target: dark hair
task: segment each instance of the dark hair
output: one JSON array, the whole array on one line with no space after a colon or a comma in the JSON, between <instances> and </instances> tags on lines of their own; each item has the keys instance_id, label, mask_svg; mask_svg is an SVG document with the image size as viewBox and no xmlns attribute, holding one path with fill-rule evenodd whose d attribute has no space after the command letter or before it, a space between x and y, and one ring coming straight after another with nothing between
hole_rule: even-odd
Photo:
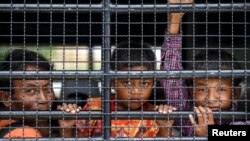
<instances>
[{"instance_id":1,"label":"dark hair","mask_svg":"<svg viewBox=\"0 0 250 141\"><path fill-rule=\"evenodd\" d=\"M1 62L0 67L0 71L24 71L29 66L33 66L39 68L39 70L44 70L46 71L53 70L53 64L50 63L45 57L40 54L33 51L28 50L24 49L13 49L8 52L5 57ZM7 78L9 79L1 79L0 82L0 90L5 90L9 91L9 88L13 85L9 82L12 82L12 78Z\"/></svg>"},{"instance_id":2,"label":"dark hair","mask_svg":"<svg viewBox=\"0 0 250 141\"><path fill-rule=\"evenodd\" d=\"M242 68L240 66L236 59L232 57L232 55L227 52L223 50L204 50L195 56L194 69L197 70L238 70ZM235 78L234 81L234 86L238 86L242 80L242 78ZM190 67L189 65L190 69L192 69L191 65Z\"/></svg>"},{"instance_id":3,"label":"dark hair","mask_svg":"<svg viewBox=\"0 0 250 141\"><path fill-rule=\"evenodd\" d=\"M112 54L111 59L110 66L112 70L120 70L126 68L130 68L138 66L143 66L147 68L149 70L154 70L155 68L155 55L150 46L144 43L140 43L131 41L130 42L126 41L124 42L122 42L117 45L117 48L115 48Z\"/></svg>"}]
</instances>

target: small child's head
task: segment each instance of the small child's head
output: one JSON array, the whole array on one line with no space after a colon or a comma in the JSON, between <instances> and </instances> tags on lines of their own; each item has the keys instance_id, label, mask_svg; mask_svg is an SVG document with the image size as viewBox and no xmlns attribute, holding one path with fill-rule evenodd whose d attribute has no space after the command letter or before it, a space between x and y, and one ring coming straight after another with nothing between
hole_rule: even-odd
<instances>
[{"instance_id":1,"label":"small child's head","mask_svg":"<svg viewBox=\"0 0 250 141\"><path fill-rule=\"evenodd\" d=\"M193 94L195 102L195 105L198 106L208 107L212 110L229 110L232 106L232 101L237 99L239 98L241 89L239 87L240 81L241 83L241 78L225 77L211 77L209 78L195 78L192 83L193 87ZM234 58L228 53L224 51L214 50L209 50L207 51L200 52L195 58L194 70L235 70L240 69L240 66Z\"/></svg>"},{"instance_id":2,"label":"small child's head","mask_svg":"<svg viewBox=\"0 0 250 141\"><path fill-rule=\"evenodd\" d=\"M155 70L155 55L149 45L133 42L123 42L119 44L118 44L111 57L111 62L110 66L112 70L117 71L142 71ZM117 79L112 81L112 89L114 89L117 96L117 100L121 100L119 105L125 108L137 109L141 107L142 103L149 99L151 95L154 83L154 79L152 78L128 78L124 79Z\"/></svg>"},{"instance_id":3,"label":"small child's head","mask_svg":"<svg viewBox=\"0 0 250 141\"><path fill-rule=\"evenodd\" d=\"M23 79L13 79L11 76L10 78L2 79L0 81L0 99L2 100L2 104L7 108L11 108L13 110L49 110L55 97L51 81L50 79L26 79L24 76ZM14 49L7 53L5 57L0 65L0 71L48 71L53 70L53 65L45 57L40 54L33 51L28 50L24 49Z\"/></svg>"}]
</instances>

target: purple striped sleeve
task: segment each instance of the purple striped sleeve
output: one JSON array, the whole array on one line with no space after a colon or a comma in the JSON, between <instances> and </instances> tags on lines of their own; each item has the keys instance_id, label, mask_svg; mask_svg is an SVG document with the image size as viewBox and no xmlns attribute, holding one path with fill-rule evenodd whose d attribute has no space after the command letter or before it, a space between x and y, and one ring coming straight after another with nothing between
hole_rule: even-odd
<instances>
[{"instance_id":1,"label":"purple striped sleeve","mask_svg":"<svg viewBox=\"0 0 250 141\"><path fill-rule=\"evenodd\" d=\"M191 106L191 103L187 101L188 99L188 91L184 79L180 78L176 78L176 79L171 78L167 79L168 78L161 80L161 83L164 89L164 94L168 104L176 107L178 111L185 111L190 110ZM171 70L183 70L182 64L181 51L182 44L181 43L181 35L171 35L166 33L164 38L164 42L161 49L161 58L162 62L161 69L166 71ZM182 127L180 131L181 132L181 136L192 136L193 134L193 130L192 126L189 121L187 117L183 119L177 120L175 123L175 125Z\"/></svg>"},{"instance_id":2,"label":"purple striped sleeve","mask_svg":"<svg viewBox=\"0 0 250 141\"><path fill-rule=\"evenodd\" d=\"M166 33L164 38L164 42L161 49L161 58L162 62L161 69L166 71L171 70L183 70L181 59L181 45L182 47L181 40L181 35L171 35ZM161 81L161 83L164 89L164 94L167 101L169 105L175 106L178 110L182 111L183 110L188 110L190 106L186 100L188 99L188 92L186 86L183 79L181 78L173 78L169 79L165 79Z\"/></svg>"}]
</instances>

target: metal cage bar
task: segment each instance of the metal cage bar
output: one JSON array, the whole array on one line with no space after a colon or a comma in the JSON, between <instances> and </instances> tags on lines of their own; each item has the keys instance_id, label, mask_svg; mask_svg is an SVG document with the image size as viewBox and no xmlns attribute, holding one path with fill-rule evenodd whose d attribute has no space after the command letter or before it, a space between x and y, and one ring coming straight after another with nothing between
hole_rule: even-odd
<instances>
[{"instance_id":1,"label":"metal cage bar","mask_svg":"<svg viewBox=\"0 0 250 141\"><path fill-rule=\"evenodd\" d=\"M127 78L128 76L132 78L141 78L142 76L146 78L155 78L153 77L162 78L177 78L181 77L183 78L204 77L217 77L215 76L228 77L232 76L236 77L249 76L250 74L250 70L196 70L192 71L188 70L176 71L159 71L161 70L153 71L116 71L118 72L110 71L75 71L69 70L61 71L57 70L59 71L1 71L0 74L1 78L7 78L11 77L17 79L21 79L25 78L28 79L47 78L60 79L63 77L67 79L75 79L76 77L81 78L86 78L97 79L101 79L102 75L111 77L112 78Z\"/></svg>"},{"instance_id":2,"label":"metal cage bar","mask_svg":"<svg viewBox=\"0 0 250 141\"><path fill-rule=\"evenodd\" d=\"M111 78L124 78L128 76L131 78L140 78L141 76L150 78L154 77L161 78L180 78L178 77L187 78L215 76L227 77L233 75L234 77L249 76L250 70L225 70L203 71L190 71L186 70L180 71L147 71L143 72L139 71L124 71L116 72L110 71L109 65L110 55L109 48L110 50L110 22L111 24L110 17L112 13L126 13L124 12L137 13L143 12L148 13L156 12L163 13L173 11L196 12L229 12L236 11L234 12L250 11L250 3L225 3L182 5L181 6L177 5L162 4L148 5L150 4L140 5L135 4L133 5L119 4L113 5L110 0L106 0L100 4L38 4L0 4L0 11L5 12L13 11L14 12L56 12L88 12L90 11L98 13L102 13L103 21L103 37L102 39L104 47L103 52L103 71L48 71L50 72L42 71L37 72L35 71L24 71L20 72L16 71L8 71L0 72L0 78L14 78L21 79L25 78L30 79L46 78L55 79L59 79L63 78L68 79L82 78L101 79L103 80L104 93L103 98L103 112L91 112L91 118L97 119L101 118L105 120L103 129L104 131L103 138L92 138L95 140L117 140L114 138L110 137L110 120L115 117L123 119L128 117L137 119L142 117L146 119L151 118L158 119L165 118L165 116L157 114L157 112L145 112L141 113L128 111L118 112L110 112L109 100L110 98L108 89ZM57 119L63 116L63 118L68 119L76 118L77 116L58 111L20 111L16 112L6 111L1 111L0 114L1 118L9 117L10 116L18 119L23 117L28 118L44 118ZM230 115L234 115L234 119L242 118L244 116L249 116L250 113L242 112L215 112L215 118L231 118ZM193 114L190 110L186 112L175 112L167 116L177 119ZM207 138L191 137L169 137L168 140L207 140ZM89 112L81 111L78 115L77 119L85 118L89 117ZM166 138L143 138L143 140L166 140ZM79 140L74 138L67 138L67 140ZM89 140L89 138L78 138L81 140ZM142 138L133 138L133 140L142 140ZM50 139L33 139L36 140L52 140ZM53 140L61 140L61 138L53 138ZM9 139L0 139L1 140L9 140ZM24 140L32 140L30 139L21 139ZM119 139L120 140L128 140L126 139ZM10 139L15 140L17 139Z\"/></svg>"},{"instance_id":3,"label":"metal cage bar","mask_svg":"<svg viewBox=\"0 0 250 141\"><path fill-rule=\"evenodd\" d=\"M189 114L194 114L194 112L192 111L185 111L187 112L182 111L178 111L165 115L157 113L159 112L153 111L144 111L143 113L139 113L135 111L119 111L107 113L99 111L91 111L91 113L89 116L89 111L82 111L78 113L75 115L70 113L66 113L62 111L13 111L15 112L9 111L1 111L0 115L0 119L8 118L10 116L14 119L22 119L22 117L29 119L39 118L40 119L55 119L62 118L62 114L64 119L86 119L90 117L92 118L90 119L103 119L103 116L108 116L109 119L116 119L114 118L121 119L128 119L128 117L131 119L141 119L142 116L145 119L165 119L167 115L169 118L176 119L180 119L184 117L188 117ZM218 119L220 118L227 119L231 119L233 114L234 115L234 119L243 119L247 117L250 117L250 113L244 112L214 112L214 118ZM108 127L111 125L107 125Z\"/></svg>"},{"instance_id":4,"label":"metal cage bar","mask_svg":"<svg viewBox=\"0 0 250 141\"><path fill-rule=\"evenodd\" d=\"M111 134L110 130L111 128L111 118L109 114L111 110L110 109L110 102L109 104L110 96L110 92L109 88L110 84L110 77L107 75L102 75L103 77L103 83L104 81L103 88L104 90L102 98L103 99L102 103L103 117L103 126L102 126L104 133L103 131L103 136L104 140L108 140L110 138ZM109 73L110 69L109 63L110 61L110 52L109 50L111 45L110 40L111 39L107 36L103 36L103 43L104 47L103 50L104 57L103 55L104 60L103 65L104 74L107 73L105 74ZM110 26L109 22L111 21L110 12L106 11L107 7L108 9L108 5L110 2L110 0L105 0L103 3L103 34L106 35L110 35Z\"/></svg>"},{"instance_id":5,"label":"metal cage bar","mask_svg":"<svg viewBox=\"0 0 250 141\"><path fill-rule=\"evenodd\" d=\"M232 10L237 11L245 11L245 10L249 11L250 7L250 3L219 3L221 4L216 3L200 4L186 5L184 4L180 6L181 5L161 4L154 4L156 5L148 4L140 5L132 4L134 5L118 4L110 4L105 2L106 4L93 4L42 4L0 4L0 11L8 11L12 10L14 12L21 12L25 9L26 12L49 12L50 10L53 12L76 12L74 11L83 12L89 12L90 9L93 12L102 13L103 9L107 12L111 12L111 13L115 12L120 13L128 12L135 13L141 12L142 9L145 12L159 12L174 11L193 12L193 11L198 12L219 12L217 11L224 12L231 12Z\"/></svg>"}]
</instances>

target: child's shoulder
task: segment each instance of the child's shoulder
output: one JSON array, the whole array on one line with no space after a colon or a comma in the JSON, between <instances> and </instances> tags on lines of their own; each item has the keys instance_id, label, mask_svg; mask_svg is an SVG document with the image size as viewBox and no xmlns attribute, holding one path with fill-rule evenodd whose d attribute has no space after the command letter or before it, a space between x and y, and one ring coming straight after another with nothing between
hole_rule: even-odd
<instances>
[{"instance_id":1,"label":"child's shoulder","mask_svg":"<svg viewBox=\"0 0 250 141\"><path fill-rule=\"evenodd\" d=\"M234 121L230 122L230 125L250 125L250 120L245 120L247 121Z\"/></svg>"},{"instance_id":2,"label":"child's shoulder","mask_svg":"<svg viewBox=\"0 0 250 141\"><path fill-rule=\"evenodd\" d=\"M101 103L101 97L91 97L93 98L89 98L88 97L87 102L93 102L100 101Z\"/></svg>"}]
</instances>

